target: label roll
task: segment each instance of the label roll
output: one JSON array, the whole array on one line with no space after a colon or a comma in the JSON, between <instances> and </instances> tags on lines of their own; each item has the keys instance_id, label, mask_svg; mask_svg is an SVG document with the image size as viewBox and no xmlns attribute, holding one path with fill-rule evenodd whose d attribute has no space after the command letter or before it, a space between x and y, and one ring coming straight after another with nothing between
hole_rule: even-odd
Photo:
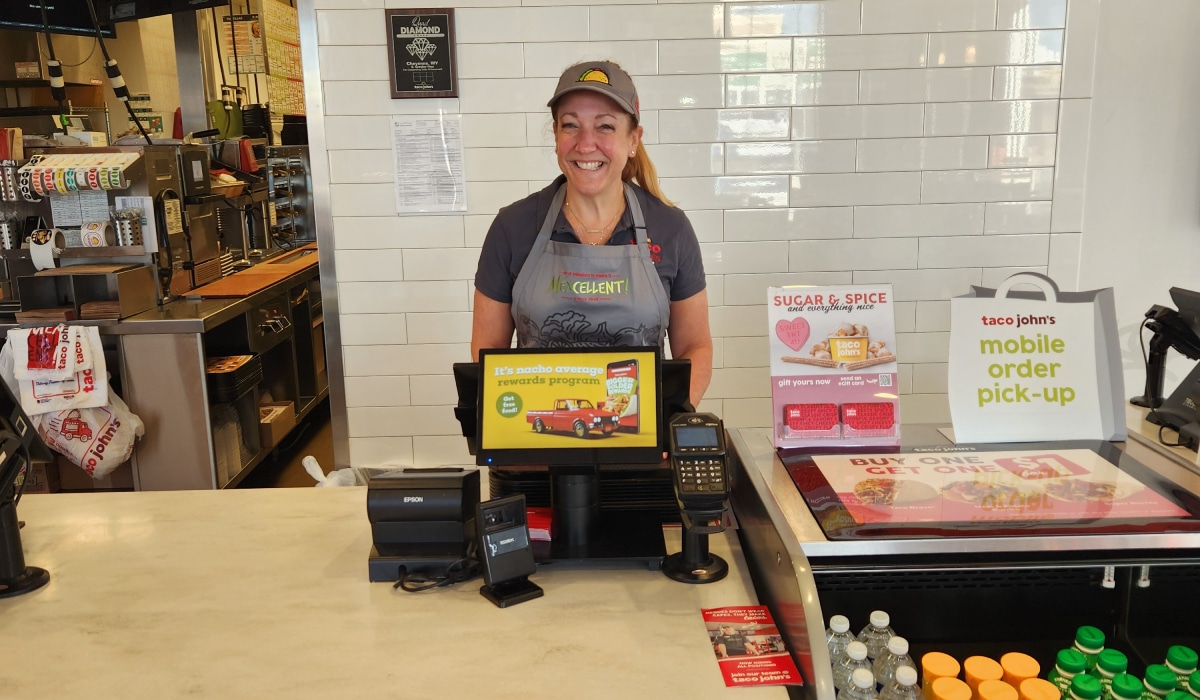
<instances>
[{"instance_id":1,"label":"label roll","mask_svg":"<svg viewBox=\"0 0 1200 700\"><path fill-rule=\"evenodd\" d=\"M81 228L81 238L82 246L91 248L111 246L116 244L116 236L115 231L112 225L109 221L95 221L91 222L85 222Z\"/></svg>"},{"instance_id":2,"label":"label roll","mask_svg":"<svg viewBox=\"0 0 1200 700\"><path fill-rule=\"evenodd\" d=\"M56 266L56 259L63 249L66 239L64 232L59 229L39 229L32 232L29 238L29 245L32 261L36 269L41 270L52 268Z\"/></svg>"}]
</instances>

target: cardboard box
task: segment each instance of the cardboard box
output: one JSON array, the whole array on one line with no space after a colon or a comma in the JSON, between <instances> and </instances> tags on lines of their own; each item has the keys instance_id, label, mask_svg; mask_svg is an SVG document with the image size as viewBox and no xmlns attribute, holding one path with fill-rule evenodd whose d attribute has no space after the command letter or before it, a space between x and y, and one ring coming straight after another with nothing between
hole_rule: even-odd
<instances>
[{"instance_id":1,"label":"cardboard box","mask_svg":"<svg viewBox=\"0 0 1200 700\"><path fill-rule=\"evenodd\" d=\"M56 454L56 464L58 471L61 491L109 491L130 490L134 489L131 461L124 462L103 478L97 479L92 478L85 470L72 462L65 456Z\"/></svg>"},{"instance_id":2,"label":"cardboard box","mask_svg":"<svg viewBox=\"0 0 1200 700\"><path fill-rule=\"evenodd\" d=\"M44 463L35 463L25 476L24 493L56 493L61 489L57 462Z\"/></svg>"},{"instance_id":3,"label":"cardboard box","mask_svg":"<svg viewBox=\"0 0 1200 700\"><path fill-rule=\"evenodd\" d=\"M259 406L260 422L260 434L263 447L271 448L278 444L296 425L296 416L293 403L288 401L286 402L264 402Z\"/></svg>"},{"instance_id":4,"label":"cardboard box","mask_svg":"<svg viewBox=\"0 0 1200 700\"><path fill-rule=\"evenodd\" d=\"M88 107L103 107L105 103L105 95L106 85L72 85L65 88L67 92L67 98L73 106ZM30 106L57 106L58 102L54 99L50 87L30 88Z\"/></svg>"}]
</instances>

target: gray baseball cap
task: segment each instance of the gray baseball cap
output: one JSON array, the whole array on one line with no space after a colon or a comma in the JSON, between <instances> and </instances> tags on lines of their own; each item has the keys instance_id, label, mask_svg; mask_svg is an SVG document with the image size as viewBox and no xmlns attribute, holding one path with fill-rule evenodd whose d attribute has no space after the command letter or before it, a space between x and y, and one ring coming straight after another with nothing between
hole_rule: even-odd
<instances>
[{"instance_id":1,"label":"gray baseball cap","mask_svg":"<svg viewBox=\"0 0 1200 700\"><path fill-rule=\"evenodd\" d=\"M547 104L550 108L564 95L573 91L586 90L602 94L612 99L625 111L634 117L636 123L640 121L639 103L636 89L630 76L616 64L606 61L590 61L577 64L566 69L560 78L554 94Z\"/></svg>"}]
</instances>

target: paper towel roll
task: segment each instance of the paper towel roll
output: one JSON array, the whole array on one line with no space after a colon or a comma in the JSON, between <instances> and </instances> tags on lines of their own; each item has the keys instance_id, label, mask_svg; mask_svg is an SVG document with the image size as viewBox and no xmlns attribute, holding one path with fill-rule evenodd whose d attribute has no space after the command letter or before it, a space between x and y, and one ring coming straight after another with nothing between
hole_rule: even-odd
<instances>
[{"instance_id":1,"label":"paper towel roll","mask_svg":"<svg viewBox=\"0 0 1200 700\"><path fill-rule=\"evenodd\" d=\"M62 251L65 244L65 233L59 229L38 229L31 234L29 240L32 261L36 269L41 270L52 268L56 266L56 258Z\"/></svg>"},{"instance_id":2,"label":"paper towel roll","mask_svg":"<svg viewBox=\"0 0 1200 700\"><path fill-rule=\"evenodd\" d=\"M101 247L115 245L116 241L116 237L114 229L112 225L109 221L101 221L97 222L85 222L81 228L81 239L83 247Z\"/></svg>"}]
</instances>

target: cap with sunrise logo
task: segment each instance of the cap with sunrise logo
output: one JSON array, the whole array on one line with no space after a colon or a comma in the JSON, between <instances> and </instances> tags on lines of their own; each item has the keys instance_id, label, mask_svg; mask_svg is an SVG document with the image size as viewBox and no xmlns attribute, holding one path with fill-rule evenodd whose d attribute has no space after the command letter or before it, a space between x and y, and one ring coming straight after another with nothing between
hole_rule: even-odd
<instances>
[{"instance_id":1,"label":"cap with sunrise logo","mask_svg":"<svg viewBox=\"0 0 1200 700\"><path fill-rule=\"evenodd\" d=\"M547 104L550 108L562 97L571 92L582 90L593 91L611 98L625 111L634 117L635 122L640 121L639 103L636 89L630 76L616 64L606 61L593 61L576 64L567 69L561 76L554 94Z\"/></svg>"}]
</instances>

